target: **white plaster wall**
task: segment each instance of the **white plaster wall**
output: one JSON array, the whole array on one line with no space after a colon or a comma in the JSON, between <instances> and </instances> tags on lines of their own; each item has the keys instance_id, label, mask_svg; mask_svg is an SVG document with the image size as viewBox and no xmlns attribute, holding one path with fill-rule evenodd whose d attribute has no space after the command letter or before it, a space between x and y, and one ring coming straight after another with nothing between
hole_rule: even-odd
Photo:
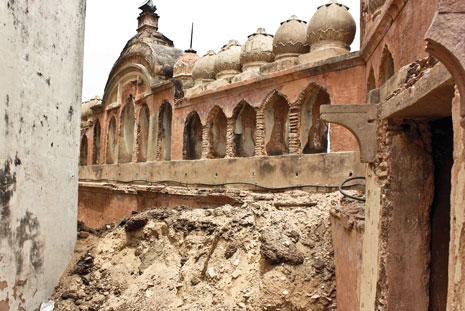
<instances>
[{"instance_id":1,"label":"white plaster wall","mask_svg":"<svg viewBox=\"0 0 465 311\"><path fill-rule=\"evenodd\" d=\"M0 311L13 310L38 310L41 301L47 299L55 287L73 252L76 235L80 108L81 101L85 0L66 1L62 0L1 0L0 5Z\"/></svg>"}]
</instances>

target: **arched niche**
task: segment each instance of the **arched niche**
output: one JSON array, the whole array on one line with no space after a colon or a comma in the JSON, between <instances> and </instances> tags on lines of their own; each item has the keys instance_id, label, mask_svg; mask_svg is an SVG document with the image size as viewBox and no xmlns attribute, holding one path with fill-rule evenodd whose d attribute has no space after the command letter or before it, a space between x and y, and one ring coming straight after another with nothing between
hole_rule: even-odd
<instances>
[{"instance_id":1,"label":"arched niche","mask_svg":"<svg viewBox=\"0 0 465 311\"><path fill-rule=\"evenodd\" d=\"M289 105L287 100L281 95L275 92L267 101L264 108L265 128L265 146L266 154L270 156L284 155L289 153Z\"/></svg>"},{"instance_id":2,"label":"arched niche","mask_svg":"<svg viewBox=\"0 0 465 311\"><path fill-rule=\"evenodd\" d=\"M222 109L217 106L215 106L210 112L207 119L209 132L208 131L209 147L208 158L212 159L219 158L224 158L226 155L227 128L227 119Z\"/></svg>"},{"instance_id":3,"label":"arched niche","mask_svg":"<svg viewBox=\"0 0 465 311\"><path fill-rule=\"evenodd\" d=\"M158 127L159 131L158 136L159 156L159 160L167 161L171 160L171 146L172 124L172 108L169 102L164 102L160 108L158 120Z\"/></svg>"},{"instance_id":4,"label":"arched niche","mask_svg":"<svg viewBox=\"0 0 465 311\"><path fill-rule=\"evenodd\" d=\"M328 93L322 89L317 87L314 87L304 102L301 109L301 125L300 132L302 151L303 154L308 154L323 153L327 152L328 144L328 125L319 118L320 106L330 104L330 97Z\"/></svg>"},{"instance_id":5,"label":"arched niche","mask_svg":"<svg viewBox=\"0 0 465 311\"><path fill-rule=\"evenodd\" d=\"M134 87L130 94L134 98L140 98L149 94L150 88L150 75L144 66L137 64L131 64L116 72L111 74L106 87L105 90L103 101L105 108L111 105L116 105L124 103L124 100L129 94L124 95L126 87L130 84Z\"/></svg>"},{"instance_id":6,"label":"arched niche","mask_svg":"<svg viewBox=\"0 0 465 311\"><path fill-rule=\"evenodd\" d=\"M92 164L95 165L99 164L100 153L101 129L100 123L98 119L97 119L94 124L93 131L93 141L92 160Z\"/></svg>"},{"instance_id":7,"label":"arched niche","mask_svg":"<svg viewBox=\"0 0 465 311\"><path fill-rule=\"evenodd\" d=\"M183 139L184 139L183 146L183 158L186 160L193 160L200 159L202 155L202 133L203 127L199 116L197 112L193 111L188 116L185 123Z\"/></svg>"},{"instance_id":8,"label":"arched niche","mask_svg":"<svg viewBox=\"0 0 465 311\"><path fill-rule=\"evenodd\" d=\"M372 69L371 67L370 72L367 81L367 92L370 92L371 90L376 89L376 80L373 67Z\"/></svg>"},{"instance_id":9,"label":"arched niche","mask_svg":"<svg viewBox=\"0 0 465 311\"><path fill-rule=\"evenodd\" d=\"M119 163L128 163L132 161L134 142L135 116L135 109L134 104L132 99L130 98L125 105L121 114L120 127L120 132L118 160Z\"/></svg>"},{"instance_id":10,"label":"arched niche","mask_svg":"<svg viewBox=\"0 0 465 311\"><path fill-rule=\"evenodd\" d=\"M383 51L382 59L379 72L379 85L381 86L385 83L394 75L395 71L395 65L393 57L388 47L386 45Z\"/></svg>"},{"instance_id":11,"label":"arched niche","mask_svg":"<svg viewBox=\"0 0 465 311\"><path fill-rule=\"evenodd\" d=\"M233 144L234 156L239 157L253 157L255 152L256 118L256 112L254 108L247 103L248 102L243 101L237 105L235 109L233 114L234 122L234 129Z\"/></svg>"},{"instance_id":12,"label":"arched niche","mask_svg":"<svg viewBox=\"0 0 465 311\"><path fill-rule=\"evenodd\" d=\"M146 162L148 153L149 134L150 120L150 112L148 106L144 103L139 110L138 127L138 151L137 158L138 162Z\"/></svg>"},{"instance_id":13,"label":"arched niche","mask_svg":"<svg viewBox=\"0 0 465 311\"><path fill-rule=\"evenodd\" d=\"M115 164L116 154L116 117L112 116L109 123L108 127L107 138L106 159L106 163L109 164Z\"/></svg>"},{"instance_id":14,"label":"arched niche","mask_svg":"<svg viewBox=\"0 0 465 311\"><path fill-rule=\"evenodd\" d=\"M87 137L88 136L84 135L81 140L80 147L80 158L79 165L81 166L85 166L87 165L88 145Z\"/></svg>"}]
</instances>

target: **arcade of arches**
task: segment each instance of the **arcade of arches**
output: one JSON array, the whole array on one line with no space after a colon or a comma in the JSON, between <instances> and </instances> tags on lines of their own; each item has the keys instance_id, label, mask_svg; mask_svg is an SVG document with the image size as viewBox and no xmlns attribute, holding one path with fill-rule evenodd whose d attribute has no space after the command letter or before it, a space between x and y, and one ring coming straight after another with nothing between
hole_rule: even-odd
<instances>
[{"instance_id":1,"label":"arcade of arches","mask_svg":"<svg viewBox=\"0 0 465 311\"><path fill-rule=\"evenodd\" d=\"M292 103L276 90L267 95L263 102L254 107L245 100L241 100L232 110L231 116L227 117L223 109L216 105L207 112L204 123L196 110L191 111L183 124L182 149L182 159L187 160L262 156L274 156L290 154L305 154L326 153L328 149L328 125L319 119L319 110L321 105L330 104L330 95L320 87L312 84L307 96L302 100ZM158 111L151 112L146 102L135 102L130 95L120 113L112 112L112 116L101 120L98 116L92 124L92 137L93 143L92 162L87 162L85 158L88 148L86 135L82 137L81 152L81 166L90 163L94 165L154 161L168 161L172 159L171 149L172 143L172 123L173 119L172 104L165 100ZM99 122L106 122L106 132L101 131ZM257 146L256 141L264 140L264 148ZM292 143L300 147L289 150ZM106 156L99 156L102 151ZM261 132L256 130L262 128Z\"/></svg>"}]
</instances>

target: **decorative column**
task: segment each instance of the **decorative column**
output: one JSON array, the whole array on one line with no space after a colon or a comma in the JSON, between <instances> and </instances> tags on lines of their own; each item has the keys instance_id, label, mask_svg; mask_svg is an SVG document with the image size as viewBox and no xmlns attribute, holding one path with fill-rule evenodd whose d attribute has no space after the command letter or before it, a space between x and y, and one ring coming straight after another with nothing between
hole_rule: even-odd
<instances>
[{"instance_id":1,"label":"decorative column","mask_svg":"<svg viewBox=\"0 0 465 311\"><path fill-rule=\"evenodd\" d=\"M227 134L226 141L226 158L233 158L235 155L234 136L235 120L234 118L231 118L227 119L227 131L226 136Z\"/></svg>"},{"instance_id":2,"label":"decorative column","mask_svg":"<svg viewBox=\"0 0 465 311\"><path fill-rule=\"evenodd\" d=\"M256 141L255 152L255 156L261 156L265 155L265 125L264 114L264 110L265 109L261 108L257 110L256 119Z\"/></svg>"},{"instance_id":3,"label":"decorative column","mask_svg":"<svg viewBox=\"0 0 465 311\"><path fill-rule=\"evenodd\" d=\"M210 146L209 134L210 130L210 126L208 123L203 127L202 136L202 154L201 158L203 159L207 159L209 154Z\"/></svg>"},{"instance_id":4,"label":"decorative column","mask_svg":"<svg viewBox=\"0 0 465 311\"><path fill-rule=\"evenodd\" d=\"M290 128L289 133L289 154L299 154L301 153L300 130L300 111L299 107L295 106L294 106L290 108L289 119L289 124Z\"/></svg>"}]
</instances>

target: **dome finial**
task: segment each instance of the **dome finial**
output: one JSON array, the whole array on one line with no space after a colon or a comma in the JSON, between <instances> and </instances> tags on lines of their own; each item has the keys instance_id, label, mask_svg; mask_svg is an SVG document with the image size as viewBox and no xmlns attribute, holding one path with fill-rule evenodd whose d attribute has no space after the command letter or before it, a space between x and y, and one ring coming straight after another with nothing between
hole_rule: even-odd
<instances>
[{"instance_id":1,"label":"dome finial","mask_svg":"<svg viewBox=\"0 0 465 311\"><path fill-rule=\"evenodd\" d=\"M153 4L152 0L147 0L138 8L142 11L140 14L138 18L139 23L138 28L138 32L142 32L146 29L151 29L155 31L158 31L158 21L159 17L157 13L156 14L157 7Z\"/></svg>"},{"instance_id":2,"label":"dome finial","mask_svg":"<svg viewBox=\"0 0 465 311\"><path fill-rule=\"evenodd\" d=\"M138 8L144 12L149 12L149 11L154 13L157 9L155 5L154 5L152 0L148 0L146 1Z\"/></svg>"}]
</instances>

